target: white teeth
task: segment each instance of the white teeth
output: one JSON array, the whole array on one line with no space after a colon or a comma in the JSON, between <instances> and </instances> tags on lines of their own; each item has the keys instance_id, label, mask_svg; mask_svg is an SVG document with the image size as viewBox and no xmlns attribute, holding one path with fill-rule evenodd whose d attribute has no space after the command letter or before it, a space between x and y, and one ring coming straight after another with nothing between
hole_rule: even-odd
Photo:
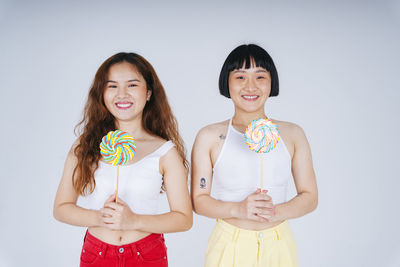
<instances>
[{"instance_id":1,"label":"white teeth","mask_svg":"<svg viewBox=\"0 0 400 267\"><path fill-rule=\"evenodd\" d=\"M257 96L243 96L243 98L248 99L255 99L259 97Z\"/></svg>"},{"instance_id":2,"label":"white teeth","mask_svg":"<svg viewBox=\"0 0 400 267\"><path fill-rule=\"evenodd\" d=\"M131 103L121 104L123 103L119 103L115 104L119 107L124 108L126 108L132 105Z\"/></svg>"}]
</instances>

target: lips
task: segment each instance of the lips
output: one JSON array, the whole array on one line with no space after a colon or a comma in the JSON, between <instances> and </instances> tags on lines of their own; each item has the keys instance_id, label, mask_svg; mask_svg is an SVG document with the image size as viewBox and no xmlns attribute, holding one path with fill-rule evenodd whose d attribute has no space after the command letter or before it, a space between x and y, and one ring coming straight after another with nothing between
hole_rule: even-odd
<instances>
[{"instance_id":1,"label":"lips","mask_svg":"<svg viewBox=\"0 0 400 267\"><path fill-rule=\"evenodd\" d=\"M118 109L125 110L130 108L130 106L131 108L133 104L132 102L124 101L119 101L121 102L116 102L115 105Z\"/></svg>"},{"instance_id":2,"label":"lips","mask_svg":"<svg viewBox=\"0 0 400 267\"><path fill-rule=\"evenodd\" d=\"M247 101L255 101L260 97L257 95L242 95L241 97Z\"/></svg>"}]
</instances>

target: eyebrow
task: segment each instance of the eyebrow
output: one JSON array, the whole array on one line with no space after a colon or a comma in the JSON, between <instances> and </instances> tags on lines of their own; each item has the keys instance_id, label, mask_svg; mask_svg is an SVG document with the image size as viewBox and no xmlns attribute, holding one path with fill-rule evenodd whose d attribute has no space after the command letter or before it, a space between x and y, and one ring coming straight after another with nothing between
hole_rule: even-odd
<instances>
[{"instance_id":1,"label":"eyebrow","mask_svg":"<svg viewBox=\"0 0 400 267\"><path fill-rule=\"evenodd\" d=\"M140 80L136 79L132 79L134 80L129 80L126 82L140 82ZM117 83L117 82L112 80L108 80L107 83Z\"/></svg>"},{"instance_id":2,"label":"eyebrow","mask_svg":"<svg viewBox=\"0 0 400 267\"><path fill-rule=\"evenodd\" d=\"M256 73L265 72L263 73L268 73L268 71L263 69L259 69L261 70L257 70Z\"/></svg>"},{"instance_id":3,"label":"eyebrow","mask_svg":"<svg viewBox=\"0 0 400 267\"><path fill-rule=\"evenodd\" d=\"M258 69L260 70L256 70L255 73L268 73L268 71L264 69ZM242 70L234 70L233 73L243 73L246 71Z\"/></svg>"}]
</instances>

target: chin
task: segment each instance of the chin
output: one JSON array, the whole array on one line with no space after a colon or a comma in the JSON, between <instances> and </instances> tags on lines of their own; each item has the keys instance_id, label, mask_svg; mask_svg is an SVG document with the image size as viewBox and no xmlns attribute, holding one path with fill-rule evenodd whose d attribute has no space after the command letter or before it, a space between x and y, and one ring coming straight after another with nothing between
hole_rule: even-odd
<instances>
[{"instance_id":1,"label":"chin","mask_svg":"<svg viewBox=\"0 0 400 267\"><path fill-rule=\"evenodd\" d=\"M247 113L251 113L264 112L264 106L260 106L254 107L244 106L246 107L241 107L240 109L245 112Z\"/></svg>"}]
</instances>

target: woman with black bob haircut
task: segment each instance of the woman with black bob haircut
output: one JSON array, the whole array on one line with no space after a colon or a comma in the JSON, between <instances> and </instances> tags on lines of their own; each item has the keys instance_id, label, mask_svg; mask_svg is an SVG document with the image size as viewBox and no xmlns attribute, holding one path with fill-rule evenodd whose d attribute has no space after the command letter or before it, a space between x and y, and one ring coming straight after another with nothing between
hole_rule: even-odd
<instances>
[{"instance_id":1,"label":"woman with black bob haircut","mask_svg":"<svg viewBox=\"0 0 400 267\"><path fill-rule=\"evenodd\" d=\"M236 70L240 68L245 64L245 69L249 69L251 64L254 63L256 67L260 67L266 70L270 73L271 79L271 91L269 96L278 96L279 92L279 80L277 71L273 60L269 54L262 48L258 46L253 44L247 45L242 45L238 47L230 53L223 65L220 75L219 80L219 88L221 95L230 98L228 82L230 71Z\"/></svg>"},{"instance_id":2,"label":"woman with black bob haircut","mask_svg":"<svg viewBox=\"0 0 400 267\"><path fill-rule=\"evenodd\" d=\"M209 239L205 262L205 267L246 266L290 267L298 266L297 253L297 245L287 220L300 217L312 211L317 207L318 197L316 181L309 144L302 128L296 124L273 119L266 115L265 104L269 97L279 95L279 80L275 65L270 55L260 46L251 44L238 46L228 56L221 70L219 81L219 90L222 95L233 100L234 112L232 119L208 125L199 131L192 149L191 192L195 212L201 215L217 219L217 223ZM251 151L245 142L243 135L247 126L254 120L261 118L268 119L277 127L280 137L274 149L262 156L263 171L260 170L260 154ZM298 194L288 201L286 197L288 184L293 178Z\"/></svg>"}]
</instances>

